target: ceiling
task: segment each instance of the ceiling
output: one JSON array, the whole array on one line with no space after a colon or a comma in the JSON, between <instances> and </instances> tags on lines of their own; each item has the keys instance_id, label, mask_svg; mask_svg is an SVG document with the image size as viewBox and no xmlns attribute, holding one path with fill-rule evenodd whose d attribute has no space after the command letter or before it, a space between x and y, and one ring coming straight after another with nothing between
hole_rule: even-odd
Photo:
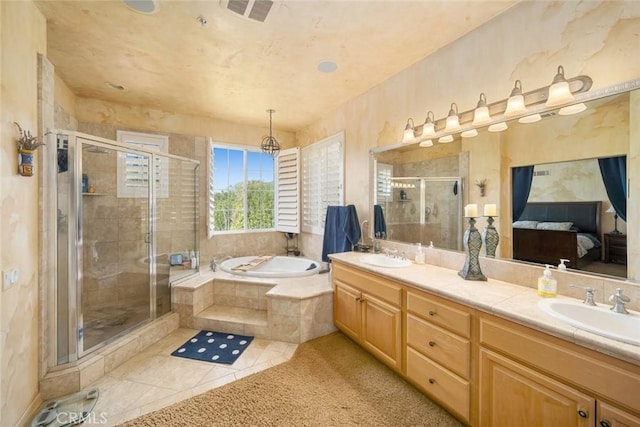
<instances>
[{"instance_id":1,"label":"ceiling","mask_svg":"<svg viewBox=\"0 0 640 427\"><path fill-rule=\"evenodd\" d=\"M37 0L36 3L48 21L48 56L57 73L77 96L145 106L170 112L197 115L265 127L269 120L266 109L274 108L273 124L276 129L295 131L317 120L325 113L364 92L493 18L515 4L517 0L386 0L316 1L306 0L276 1L263 23L226 9L226 0L191 1L185 0L156 0L154 13L141 13L133 10L120 0L83 1ZM338 67L334 73L321 73L316 67L323 60L333 60ZM122 85L124 90L115 89L108 84ZM198 20L201 15L207 21L205 26Z\"/></svg>"}]
</instances>

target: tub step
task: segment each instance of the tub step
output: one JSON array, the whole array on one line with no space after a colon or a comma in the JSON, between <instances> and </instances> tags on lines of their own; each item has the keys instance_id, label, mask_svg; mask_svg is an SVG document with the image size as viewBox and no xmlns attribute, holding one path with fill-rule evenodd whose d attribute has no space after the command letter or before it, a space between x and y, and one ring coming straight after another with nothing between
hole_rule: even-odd
<instances>
[{"instance_id":1,"label":"tub step","mask_svg":"<svg viewBox=\"0 0 640 427\"><path fill-rule=\"evenodd\" d=\"M194 326L199 329L203 329L254 336L260 338L269 338L269 332L267 315L267 311L247 308L219 305L212 305L196 315Z\"/></svg>"}]
</instances>

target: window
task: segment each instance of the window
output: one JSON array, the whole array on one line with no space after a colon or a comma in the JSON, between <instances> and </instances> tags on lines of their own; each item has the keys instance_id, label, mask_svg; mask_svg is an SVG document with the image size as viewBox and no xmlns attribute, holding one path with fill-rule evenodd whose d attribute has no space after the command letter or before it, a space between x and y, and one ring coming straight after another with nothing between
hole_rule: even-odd
<instances>
[{"instance_id":1,"label":"window","mask_svg":"<svg viewBox=\"0 0 640 427\"><path fill-rule=\"evenodd\" d=\"M150 155L118 152L117 172L117 198L149 197ZM168 136L125 131L118 130L117 135L117 141L135 148L166 153L168 152ZM168 158L156 156L154 170L157 198L167 198L169 194L168 177Z\"/></svg>"},{"instance_id":2,"label":"window","mask_svg":"<svg viewBox=\"0 0 640 427\"><path fill-rule=\"evenodd\" d=\"M208 235L238 232L274 230L274 159L270 156L261 152L260 148L234 146L219 144L212 141L210 145L209 156L209 194Z\"/></svg>"},{"instance_id":3,"label":"window","mask_svg":"<svg viewBox=\"0 0 640 427\"><path fill-rule=\"evenodd\" d=\"M343 205L343 157L344 133L342 132L302 148L302 197L303 211L302 230L317 234L323 234L327 205Z\"/></svg>"}]
</instances>

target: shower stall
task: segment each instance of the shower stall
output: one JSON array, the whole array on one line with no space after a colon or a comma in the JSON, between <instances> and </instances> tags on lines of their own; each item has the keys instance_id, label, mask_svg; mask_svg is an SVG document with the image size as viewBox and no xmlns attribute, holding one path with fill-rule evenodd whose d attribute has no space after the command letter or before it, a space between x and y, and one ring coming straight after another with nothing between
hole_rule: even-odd
<instances>
[{"instance_id":1,"label":"shower stall","mask_svg":"<svg viewBox=\"0 0 640 427\"><path fill-rule=\"evenodd\" d=\"M375 203L380 205L386 219L386 237L390 240L413 243L420 242L425 245L432 242L436 247L455 250L462 250L462 202L463 178L456 177L392 176L390 172L381 178L380 173L376 184Z\"/></svg>"},{"instance_id":2,"label":"shower stall","mask_svg":"<svg viewBox=\"0 0 640 427\"><path fill-rule=\"evenodd\" d=\"M48 141L57 147L57 170L55 182L57 200L57 222L55 239L48 245L56 255L55 285L50 290L49 321L50 367L75 361L134 329L171 311L171 284L197 273L198 263L198 162L161 152L150 146L120 143L71 131L55 131Z\"/></svg>"}]
</instances>

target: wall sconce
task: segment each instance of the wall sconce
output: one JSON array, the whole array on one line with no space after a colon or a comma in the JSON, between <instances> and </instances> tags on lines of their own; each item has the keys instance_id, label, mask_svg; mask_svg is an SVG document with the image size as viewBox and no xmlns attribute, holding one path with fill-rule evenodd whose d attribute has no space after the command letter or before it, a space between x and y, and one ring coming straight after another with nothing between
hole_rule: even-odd
<instances>
[{"instance_id":1,"label":"wall sconce","mask_svg":"<svg viewBox=\"0 0 640 427\"><path fill-rule=\"evenodd\" d=\"M440 143L453 142L455 134L460 133L460 137L467 138L479 135L477 129L484 126L488 126L488 132L498 132L507 129L506 119L517 119L521 123L531 123L541 120L541 112L559 107L558 115L576 114L587 108L582 104L570 105L575 99L574 94L587 92L591 88L593 81L589 76L583 75L565 79L563 66L559 66L551 85L539 88L526 93L522 93L522 83L517 79L508 98L487 105L486 95L482 93L475 109L459 113L457 105L453 102L446 118L435 120L430 110L424 124L415 126L412 119L407 120L402 143L419 143L424 147L433 146L433 140L437 138Z\"/></svg>"},{"instance_id":2,"label":"wall sconce","mask_svg":"<svg viewBox=\"0 0 640 427\"><path fill-rule=\"evenodd\" d=\"M516 80L514 88L512 91L510 96L507 101L507 106L504 114L506 117L510 117L521 114L526 112L526 107L524 101L524 97L522 94L522 89L520 80Z\"/></svg>"},{"instance_id":3,"label":"wall sconce","mask_svg":"<svg viewBox=\"0 0 640 427\"><path fill-rule=\"evenodd\" d=\"M20 135L19 139L17 140L18 152L18 173L22 176L34 176L34 154L37 148L45 144L38 140L38 138L31 135L30 131L24 131L17 122L13 122L18 128Z\"/></svg>"},{"instance_id":4,"label":"wall sconce","mask_svg":"<svg viewBox=\"0 0 640 427\"><path fill-rule=\"evenodd\" d=\"M548 98L545 105L548 107L558 106L573 101L574 97L570 89L569 84L564 75L564 68L560 65L557 70L557 73L554 78L551 85L548 90Z\"/></svg>"},{"instance_id":5,"label":"wall sconce","mask_svg":"<svg viewBox=\"0 0 640 427\"><path fill-rule=\"evenodd\" d=\"M409 118L405 127L402 143L407 143L412 142L415 138L415 134L414 132L415 128L414 123L412 118Z\"/></svg>"},{"instance_id":6,"label":"wall sconce","mask_svg":"<svg viewBox=\"0 0 640 427\"><path fill-rule=\"evenodd\" d=\"M472 124L474 126L480 126L490 122L491 118L488 107L486 101L486 95L482 92L476 108L474 111L474 118Z\"/></svg>"},{"instance_id":7,"label":"wall sconce","mask_svg":"<svg viewBox=\"0 0 640 427\"><path fill-rule=\"evenodd\" d=\"M456 132L461 130L458 114L458 108L456 103L452 103L449 113L446 119L445 132Z\"/></svg>"},{"instance_id":8,"label":"wall sconce","mask_svg":"<svg viewBox=\"0 0 640 427\"><path fill-rule=\"evenodd\" d=\"M428 111L426 119L422 129L421 137L428 139L432 139L436 137L434 120L435 120L433 111Z\"/></svg>"}]
</instances>

